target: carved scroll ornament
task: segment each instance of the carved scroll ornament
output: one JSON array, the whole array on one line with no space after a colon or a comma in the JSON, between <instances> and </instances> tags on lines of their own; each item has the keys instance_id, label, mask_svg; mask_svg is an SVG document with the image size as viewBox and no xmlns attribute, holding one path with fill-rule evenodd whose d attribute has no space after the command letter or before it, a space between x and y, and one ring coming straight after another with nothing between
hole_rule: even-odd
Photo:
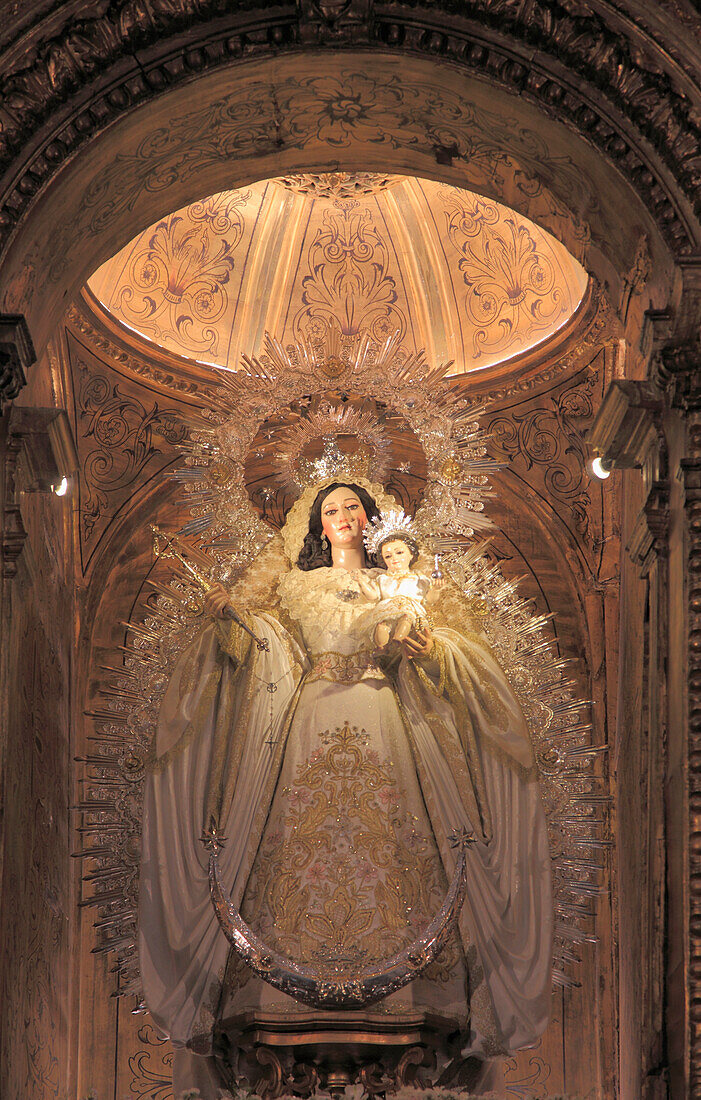
<instances>
[{"instance_id":1,"label":"carved scroll ornament","mask_svg":"<svg viewBox=\"0 0 701 1100\"><path fill-rule=\"evenodd\" d=\"M392 51L437 56L538 103L547 115L555 112L614 163L641 197L676 254L694 254L698 241L699 127L692 101L667 69L680 40L662 46L631 22L624 33L600 10L571 3L561 5L556 19L545 0L523 6L515 0L469 0L457 11L446 0L424 7L418 20L413 10L390 4L377 10L365 0L322 4L312 0L283 8L246 6L223 19L224 0L117 0L93 6L81 20L52 12L50 23L38 18L32 32L32 47L4 66L0 84L0 165L13 182L0 208L0 247L4 247L36 194L83 144L124 113L198 74L253 56L274 56L305 43L334 48L340 42ZM188 48L172 57L173 39L178 43L187 28ZM74 103L80 106L59 125L51 123ZM436 144L436 155L449 156L452 145ZM136 64L137 50L148 52L149 64ZM93 95L87 108L81 90L90 87ZM683 52L679 61L693 68L695 62ZM680 4L676 4L674 19L684 18Z\"/></svg>"},{"instance_id":2,"label":"carved scroll ornament","mask_svg":"<svg viewBox=\"0 0 701 1100\"><path fill-rule=\"evenodd\" d=\"M19 314L8 314L0 313L0 410L4 403L15 399L26 383L26 372L36 358L30 334L24 317Z\"/></svg>"}]
</instances>

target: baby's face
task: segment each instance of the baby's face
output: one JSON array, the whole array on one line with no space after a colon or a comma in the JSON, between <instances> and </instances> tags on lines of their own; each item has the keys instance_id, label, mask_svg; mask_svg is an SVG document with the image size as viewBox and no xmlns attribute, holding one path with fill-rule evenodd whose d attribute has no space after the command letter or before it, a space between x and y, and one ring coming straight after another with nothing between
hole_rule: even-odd
<instances>
[{"instance_id":1,"label":"baby's face","mask_svg":"<svg viewBox=\"0 0 701 1100\"><path fill-rule=\"evenodd\" d=\"M411 564L412 552L409 546L404 542L397 540L385 542L381 549L381 555L386 565L388 572L392 573L409 571Z\"/></svg>"}]
</instances>

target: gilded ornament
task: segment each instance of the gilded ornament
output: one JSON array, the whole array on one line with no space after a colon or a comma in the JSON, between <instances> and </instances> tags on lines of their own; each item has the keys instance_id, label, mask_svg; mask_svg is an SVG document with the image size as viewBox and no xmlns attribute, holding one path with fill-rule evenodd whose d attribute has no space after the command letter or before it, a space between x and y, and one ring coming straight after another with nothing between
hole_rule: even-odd
<instances>
[{"instance_id":1,"label":"gilded ornament","mask_svg":"<svg viewBox=\"0 0 701 1100\"><path fill-rule=\"evenodd\" d=\"M355 475L377 481L384 481L387 475L389 456L389 443L382 417L366 408L344 402L324 399L314 402L278 434L273 462L280 480L301 489L338 471L346 470L346 476ZM308 452L320 443L322 447L322 455L313 459ZM339 439L352 444L352 449L341 450Z\"/></svg>"},{"instance_id":2,"label":"gilded ornament","mask_svg":"<svg viewBox=\"0 0 701 1100\"><path fill-rule=\"evenodd\" d=\"M439 911L420 936L392 956L359 968L353 977L342 976L332 979L317 968L296 962L267 947L259 936L250 928L225 892L218 864L218 846L203 836L203 842L210 852L209 863L210 892L217 917L223 931L237 955L262 979L300 1002L319 1008L357 1009L367 1007L388 996L412 982L431 965L453 936L456 922L465 898L467 885L466 850L469 839L461 840L457 846L460 852L451 883Z\"/></svg>"},{"instance_id":3,"label":"gilded ornament","mask_svg":"<svg viewBox=\"0 0 701 1100\"><path fill-rule=\"evenodd\" d=\"M366 448L361 446L355 452L347 453L341 450L336 441L327 437L324 441L321 457L314 459L300 457L292 468L292 476L298 488L303 489L309 486L319 485L323 482L336 478L344 478L352 480L371 478L372 457Z\"/></svg>"},{"instance_id":4,"label":"gilded ornament","mask_svg":"<svg viewBox=\"0 0 701 1100\"><path fill-rule=\"evenodd\" d=\"M214 482L223 486L227 484L231 478L232 472L228 465L214 462L210 467L211 477Z\"/></svg>"},{"instance_id":5,"label":"gilded ornament","mask_svg":"<svg viewBox=\"0 0 701 1100\"><path fill-rule=\"evenodd\" d=\"M462 481L463 477L463 466L459 459L454 456L449 456L442 465L440 469L440 476L442 481L448 485L455 485Z\"/></svg>"},{"instance_id":6,"label":"gilded ornament","mask_svg":"<svg viewBox=\"0 0 701 1100\"><path fill-rule=\"evenodd\" d=\"M342 376L346 369L346 363L337 356L329 356L324 360L320 366L320 371L331 380L335 380Z\"/></svg>"},{"instance_id":7,"label":"gilded ornament","mask_svg":"<svg viewBox=\"0 0 701 1100\"><path fill-rule=\"evenodd\" d=\"M397 176L366 172L356 172L352 173L339 171L326 173L293 175L279 178L275 182L296 193L314 198L349 200L362 195L372 195L391 187L400 181L401 177Z\"/></svg>"},{"instance_id":8,"label":"gilded ornament","mask_svg":"<svg viewBox=\"0 0 701 1100\"><path fill-rule=\"evenodd\" d=\"M394 538L403 539L408 539L413 543L418 543L419 537L414 521L400 509L394 509L383 513L380 518L368 523L364 533L364 541L367 551L371 554L377 554L382 544Z\"/></svg>"}]
</instances>

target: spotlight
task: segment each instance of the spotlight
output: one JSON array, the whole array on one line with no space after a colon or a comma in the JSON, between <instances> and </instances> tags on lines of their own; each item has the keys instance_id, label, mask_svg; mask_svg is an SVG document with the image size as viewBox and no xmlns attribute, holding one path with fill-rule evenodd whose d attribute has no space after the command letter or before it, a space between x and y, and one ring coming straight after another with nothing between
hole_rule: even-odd
<instances>
[{"instance_id":1,"label":"spotlight","mask_svg":"<svg viewBox=\"0 0 701 1100\"><path fill-rule=\"evenodd\" d=\"M63 496L67 493L68 487L68 479L64 476L59 483L51 486L52 490L56 496Z\"/></svg>"},{"instance_id":2,"label":"spotlight","mask_svg":"<svg viewBox=\"0 0 701 1100\"><path fill-rule=\"evenodd\" d=\"M603 480L607 479L610 475L612 468L612 463L600 455L596 455L587 463L590 474L598 479Z\"/></svg>"}]
</instances>

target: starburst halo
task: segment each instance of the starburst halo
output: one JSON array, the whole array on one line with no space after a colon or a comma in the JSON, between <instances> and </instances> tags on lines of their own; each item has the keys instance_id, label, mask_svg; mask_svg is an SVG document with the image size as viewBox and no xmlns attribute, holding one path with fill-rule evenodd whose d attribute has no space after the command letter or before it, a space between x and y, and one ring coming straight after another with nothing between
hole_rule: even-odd
<instances>
[{"instance_id":1,"label":"starburst halo","mask_svg":"<svg viewBox=\"0 0 701 1100\"><path fill-rule=\"evenodd\" d=\"M211 409L193 423L182 467L173 473L186 493L193 518L183 529L209 556L217 579L248 578L247 568L257 557L256 569L276 575L297 557L299 540L291 529L275 545L273 528L256 513L246 487L243 466L262 432L271 478L282 476L272 457L278 448L296 463L299 478L324 474L328 484L330 466L320 471L312 463L334 459L330 447L347 456L340 445L354 430L359 461L387 462L385 477L402 476L400 463L382 446L389 415L402 416L420 442L427 469L425 488L413 521L416 535L443 551L445 622L485 632L526 715L537 759L553 858L555 925L554 982L572 986L573 945L591 941L592 900L599 894L597 857L605 848L605 812L608 801L597 765L607 746L593 744L588 704L562 672L569 662L558 655L546 616L536 615L489 555L487 541L474 538L489 525L483 507L490 494L487 476L499 466L487 456L487 437L478 424L483 407L470 400L463 385L448 377L449 364L431 369L423 352L405 354L396 335L378 347L366 337L345 336L335 327L324 341L305 341L285 347L268 335L260 358L245 358L240 372L221 372L221 386ZM113 676L101 688L105 703L93 713L95 753L85 759L85 801L80 804L84 824L87 903L98 909L98 949L117 952L120 994L139 995L140 981L135 944L139 887L130 853L141 826L140 787L161 700L176 660L201 628L202 602L192 583L175 574L167 583L156 582L156 603L145 618L128 623L129 643L114 659ZM310 484L288 512L288 528L298 522L301 537L314 491ZM399 507L380 484L370 485L385 516ZM342 410L353 395L362 405L363 416ZM291 409L299 424L295 427L284 422ZM105 813L111 815L109 837L104 832ZM320 455L309 454L317 439Z\"/></svg>"},{"instance_id":2,"label":"starburst halo","mask_svg":"<svg viewBox=\"0 0 701 1100\"><path fill-rule=\"evenodd\" d=\"M244 470L261 430L270 437L257 452L270 460L262 495L269 497L284 486L296 497L301 484L326 471L329 465L314 468L313 443L353 438L371 457L366 477L387 484L389 475L401 476L401 458L392 468L387 426L389 417L401 418L416 437L427 469L424 490L415 513L416 529L439 550L491 528L484 506L491 493L487 475L500 466L486 454L487 438L478 421L485 406L472 400L460 382L449 378L450 363L431 368L423 351L408 354L401 348L398 333L377 346L366 335L346 336L333 327L323 340L303 340L285 347L266 333L262 355L244 358L240 372L221 371L219 392L207 419L191 430L186 468L172 473L193 496L193 519L182 531L206 539L209 550L231 551L236 572L248 566L270 538L270 530L252 505L247 506Z\"/></svg>"}]
</instances>

